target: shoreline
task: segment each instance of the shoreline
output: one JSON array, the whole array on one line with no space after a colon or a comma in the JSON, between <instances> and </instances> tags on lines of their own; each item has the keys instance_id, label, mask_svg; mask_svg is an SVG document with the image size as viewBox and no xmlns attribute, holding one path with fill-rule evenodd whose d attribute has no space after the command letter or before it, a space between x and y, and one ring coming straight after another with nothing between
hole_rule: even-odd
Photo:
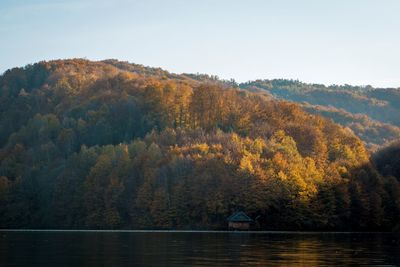
<instances>
[{"instance_id":1,"label":"shoreline","mask_svg":"<svg viewBox=\"0 0 400 267\"><path fill-rule=\"evenodd\" d=\"M296 234L300 235L327 234L396 234L400 234L399 232L394 232L364 231L366 232L360 231L240 231L218 230L116 230L108 229L110 230L100 229L99 230L93 229L0 229L0 232L72 232L90 232L97 233L95 232L104 233L208 233L223 234L227 233L248 234Z\"/></svg>"}]
</instances>

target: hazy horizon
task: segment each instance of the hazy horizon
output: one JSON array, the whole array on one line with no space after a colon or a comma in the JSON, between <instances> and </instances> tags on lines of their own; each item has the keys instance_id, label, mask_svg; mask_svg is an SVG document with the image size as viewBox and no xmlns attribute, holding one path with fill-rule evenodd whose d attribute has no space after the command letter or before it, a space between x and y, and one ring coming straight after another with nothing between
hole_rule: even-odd
<instances>
[{"instance_id":1,"label":"hazy horizon","mask_svg":"<svg viewBox=\"0 0 400 267\"><path fill-rule=\"evenodd\" d=\"M400 18L396 15L400 9L400 2L389 0L380 1L362 0L324 2L312 0L298 1L289 0L279 1L219 1L215 3L211 1L133 1L123 0L115 1L75 0L71 1L59 0L54 1L44 0L11 1L7 0L0 2L0 32L5 40L1 45L0 60L0 73L12 68L44 60L71 58L85 58L91 60L102 60L111 58L152 67L158 67L174 73L200 73L216 75L222 79L234 79L238 82L260 79L291 79L309 83L332 84L371 85L375 87L400 87L400 55L397 51L400 44L400 36L396 33L400 26Z\"/></svg>"}]
</instances>

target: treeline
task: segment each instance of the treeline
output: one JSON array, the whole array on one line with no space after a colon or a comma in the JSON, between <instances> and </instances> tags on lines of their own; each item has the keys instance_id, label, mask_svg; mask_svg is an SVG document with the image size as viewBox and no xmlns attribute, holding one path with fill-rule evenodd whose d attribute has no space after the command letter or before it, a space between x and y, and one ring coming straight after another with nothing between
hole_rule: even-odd
<instances>
[{"instance_id":1,"label":"treeline","mask_svg":"<svg viewBox=\"0 0 400 267\"><path fill-rule=\"evenodd\" d=\"M242 210L257 219L256 224L262 229L359 230L391 230L399 227L400 195L399 181L379 174L369 160L369 156L362 142L350 131L319 116L306 113L296 104L273 100L262 94L232 88L217 80L195 79L189 75L176 75L160 70L115 61L93 62L82 60L67 60L40 63L7 71L0 79L0 146L0 228L99 228L220 229L226 227L226 219L233 211Z\"/></svg>"},{"instance_id":2,"label":"treeline","mask_svg":"<svg viewBox=\"0 0 400 267\"><path fill-rule=\"evenodd\" d=\"M254 91L260 90L268 92L275 97L300 103L307 103L307 109L332 119L336 122L351 128L372 150L389 143L400 138L400 116L400 89L388 88L374 88L370 86L363 87L346 85L340 86L326 86L319 84L311 84L303 83L298 81L278 79L279 80L259 80L246 83L240 84L241 88Z\"/></svg>"},{"instance_id":3,"label":"treeline","mask_svg":"<svg viewBox=\"0 0 400 267\"><path fill-rule=\"evenodd\" d=\"M349 128L362 140L370 151L376 151L385 146L391 143L395 140L400 140L400 128L391 124L374 120L364 114L353 114L342 109L338 109L330 106L311 105L307 103L301 104L301 106L304 110L313 114L318 114L326 118L330 118L337 123Z\"/></svg>"},{"instance_id":4,"label":"treeline","mask_svg":"<svg viewBox=\"0 0 400 267\"><path fill-rule=\"evenodd\" d=\"M400 140L388 145L373 155L373 160L377 168L383 175L387 176L391 176L395 178L400 182Z\"/></svg>"}]
</instances>

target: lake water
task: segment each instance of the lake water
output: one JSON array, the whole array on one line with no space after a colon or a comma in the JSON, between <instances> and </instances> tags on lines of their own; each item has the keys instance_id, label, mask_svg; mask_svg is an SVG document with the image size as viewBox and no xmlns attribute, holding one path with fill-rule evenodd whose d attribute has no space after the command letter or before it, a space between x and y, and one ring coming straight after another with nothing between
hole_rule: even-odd
<instances>
[{"instance_id":1,"label":"lake water","mask_svg":"<svg viewBox=\"0 0 400 267\"><path fill-rule=\"evenodd\" d=\"M301 233L269 232L258 233L245 232L193 232L89 231L0 231L0 266L210 266L304 266L367 265L396 266L400 265L400 238L399 234L355 233Z\"/></svg>"}]
</instances>

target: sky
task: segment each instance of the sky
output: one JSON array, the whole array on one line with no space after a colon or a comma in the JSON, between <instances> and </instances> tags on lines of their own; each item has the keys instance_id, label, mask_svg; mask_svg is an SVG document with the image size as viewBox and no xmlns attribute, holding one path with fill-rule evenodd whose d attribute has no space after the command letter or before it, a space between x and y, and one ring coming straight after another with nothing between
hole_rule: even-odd
<instances>
[{"instance_id":1,"label":"sky","mask_svg":"<svg viewBox=\"0 0 400 267\"><path fill-rule=\"evenodd\" d=\"M86 58L92 60L99 60L112 58L153 67L160 67L174 73L203 73L216 75L224 79L234 79L239 82L257 79L286 78L315 83L334 84L371 85L375 87L400 87L400 0L185 0L17 0L0 0L0 74L11 67L18 67L44 60L72 58Z\"/></svg>"}]
</instances>

